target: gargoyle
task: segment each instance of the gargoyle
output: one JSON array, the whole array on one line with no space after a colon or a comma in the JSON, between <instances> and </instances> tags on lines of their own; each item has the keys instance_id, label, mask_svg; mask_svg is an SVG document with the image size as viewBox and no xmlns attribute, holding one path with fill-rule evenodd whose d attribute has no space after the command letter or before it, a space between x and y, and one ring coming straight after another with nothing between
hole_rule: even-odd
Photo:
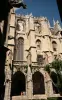
<instances>
[{"instance_id":1,"label":"gargoyle","mask_svg":"<svg viewBox=\"0 0 62 100\"><path fill-rule=\"evenodd\" d=\"M25 10L26 8L26 6L23 2L23 0L9 0L9 2L12 8L13 7L17 7L18 8L22 6Z\"/></svg>"},{"instance_id":2,"label":"gargoyle","mask_svg":"<svg viewBox=\"0 0 62 100\"><path fill-rule=\"evenodd\" d=\"M26 6L23 2L23 0L1 0L0 5L0 23L2 20L6 20L7 17L9 12L10 12L10 8L11 9L14 7L18 8L23 7L23 9L26 9Z\"/></svg>"}]
</instances>

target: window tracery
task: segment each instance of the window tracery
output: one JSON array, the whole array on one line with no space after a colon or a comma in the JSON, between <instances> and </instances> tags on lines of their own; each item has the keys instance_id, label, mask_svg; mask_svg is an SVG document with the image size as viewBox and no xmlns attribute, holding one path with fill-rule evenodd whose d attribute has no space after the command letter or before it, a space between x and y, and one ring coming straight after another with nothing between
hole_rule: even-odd
<instances>
[{"instance_id":1,"label":"window tracery","mask_svg":"<svg viewBox=\"0 0 62 100\"><path fill-rule=\"evenodd\" d=\"M21 36L20 39L19 37L17 41L16 39L16 48L15 52L16 50L15 55L15 57L16 55L15 60L19 61L18 60L22 61L23 59L24 47L24 40Z\"/></svg>"}]
</instances>

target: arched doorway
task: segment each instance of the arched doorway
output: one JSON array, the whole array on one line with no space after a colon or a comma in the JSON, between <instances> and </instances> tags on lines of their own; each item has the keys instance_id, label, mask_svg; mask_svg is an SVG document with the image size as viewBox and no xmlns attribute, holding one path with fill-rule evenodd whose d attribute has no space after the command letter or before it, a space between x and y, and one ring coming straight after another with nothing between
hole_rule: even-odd
<instances>
[{"instance_id":1,"label":"arched doorway","mask_svg":"<svg viewBox=\"0 0 62 100\"><path fill-rule=\"evenodd\" d=\"M39 94L45 94L44 79L43 75L39 72L35 72L32 77L33 81L33 93L34 95Z\"/></svg>"},{"instance_id":2,"label":"arched doorway","mask_svg":"<svg viewBox=\"0 0 62 100\"><path fill-rule=\"evenodd\" d=\"M15 96L20 95L24 92L26 91L26 85L25 81L26 83L25 79L25 75L21 72L19 71L15 73L12 78L12 83L11 96Z\"/></svg>"}]
</instances>

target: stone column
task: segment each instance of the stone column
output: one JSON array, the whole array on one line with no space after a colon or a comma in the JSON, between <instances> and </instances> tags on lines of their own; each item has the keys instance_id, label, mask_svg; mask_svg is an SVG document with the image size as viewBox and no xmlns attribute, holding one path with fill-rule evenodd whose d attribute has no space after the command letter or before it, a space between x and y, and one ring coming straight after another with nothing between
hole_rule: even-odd
<instances>
[{"instance_id":1,"label":"stone column","mask_svg":"<svg viewBox=\"0 0 62 100\"><path fill-rule=\"evenodd\" d=\"M26 32L28 35L29 29L29 15L26 15Z\"/></svg>"},{"instance_id":2,"label":"stone column","mask_svg":"<svg viewBox=\"0 0 62 100\"><path fill-rule=\"evenodd\" d=\"M9 49L6 56L6 60L5 73L5 89L4 100L10 100L11 90L11 77L12 67L12 63L14 51L14 47L15 43L14 43L15 29L15 12L14 14L13 9L11 9L10 14L11 15L10 18L10 29L8 37L9 36L7 43L8 41L8 47Z\"/></svg>"},{"instance_id":3,"label":"stone column","mask_svg":"<svg viewBox=\"0 0 62 100\"><path fill-rule=\"evenodd\" d=\"M11 57L11 52L9 50L7 53L6 63L5 68L5 89L4 100L10 100L11 88L11 68L12 70L11 65L12 65L11 62L12 62Z\"/></svg>"},{"instance_id":4,"label":"stone column","mask_svg":"<svg viewBox=\"0 0 62 100\"><path fill-rule=\"evenodd\" d=\"M45 74L45 80L46 88L45 92L46 90L47 97L54 95L53 94L52 82L48 73L46 71Z\"/></svg>"},{"instance_id":5,"label":"stone column","mask_svg":"<svg viewBox=\"0 0 62 100\"><path fill-rule=\"evenodd\" d=\"M34 30L34 20L32 14L30 14L29 19L29 30Z\"/></svg>"},{"instance_id":6,"label":"stone column","mask_svg":"<svg viewBox=\"0 0 62 100\"><path fill-rule=\"evenodd\" d=\"M27 99L32 99L32 76L31 69L28 65L28 69L27 78Z\"/></svg>"},{"instance_id":7,"label":"stone column","mask_svg":"<svg viewBox=\"0 0 62 100\"><path fill-rule=\"evenodd\" d=\"M5 78L6 82L5 82L5 95L4 95L4 100L10 100L10 93L11 93L11 76L9 72L7 73L8 75L6 76L6 79ZM7 78L8 76L9 78ZM9 78L10 78L10 79Z\"/></svg>"},{"instance_id":8,"label":"stone column","mask_svg":"<svg viewBox=\"0 0 62 100\"><path fill-rule=\"evenodd\" d=\"M31 66L30 67L31 63L31 54L29 52L28 57L28 62L27 60L28 65L27 78L27 99L32 99L32 77Z\"/></svg>"}]
</instances>

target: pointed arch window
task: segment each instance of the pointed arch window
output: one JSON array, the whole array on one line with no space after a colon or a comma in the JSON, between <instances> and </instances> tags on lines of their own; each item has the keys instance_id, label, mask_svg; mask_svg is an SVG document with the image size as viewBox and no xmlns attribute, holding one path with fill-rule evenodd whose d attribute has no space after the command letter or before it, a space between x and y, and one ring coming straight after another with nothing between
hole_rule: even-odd
<instances>
[{"instance_id":1,"label":"pointed arch window","mask_svg":"<svg viewBox=\"0 0 62 100\"><path fill-rule=\"evenodd\" d=\"M40 50L41 48L41 41L38 39L36 42L37 50Z\"/></svg>"},{"instance_id":2,"label":"pointed arch window","mask_svg":"<svg viewBox=\"0 0 62 100\"><path fill-rule=\"evenodd\" d=\"M18 37L17 46L17 60L23 60L23 55L24 51L23 53L24 49L24 40L21 36L19 39Z\"/></svg>"},{"instance_id":3,"label":"pointed arch window","mask_svg":"<svg viewBox=\"0 0 62 100\"><path fill-rule=\"evenodd\" d=\"M57 51L57 44L54 40L52 43L53 49L53 51Z\"/></svg>"}]
</instances>

